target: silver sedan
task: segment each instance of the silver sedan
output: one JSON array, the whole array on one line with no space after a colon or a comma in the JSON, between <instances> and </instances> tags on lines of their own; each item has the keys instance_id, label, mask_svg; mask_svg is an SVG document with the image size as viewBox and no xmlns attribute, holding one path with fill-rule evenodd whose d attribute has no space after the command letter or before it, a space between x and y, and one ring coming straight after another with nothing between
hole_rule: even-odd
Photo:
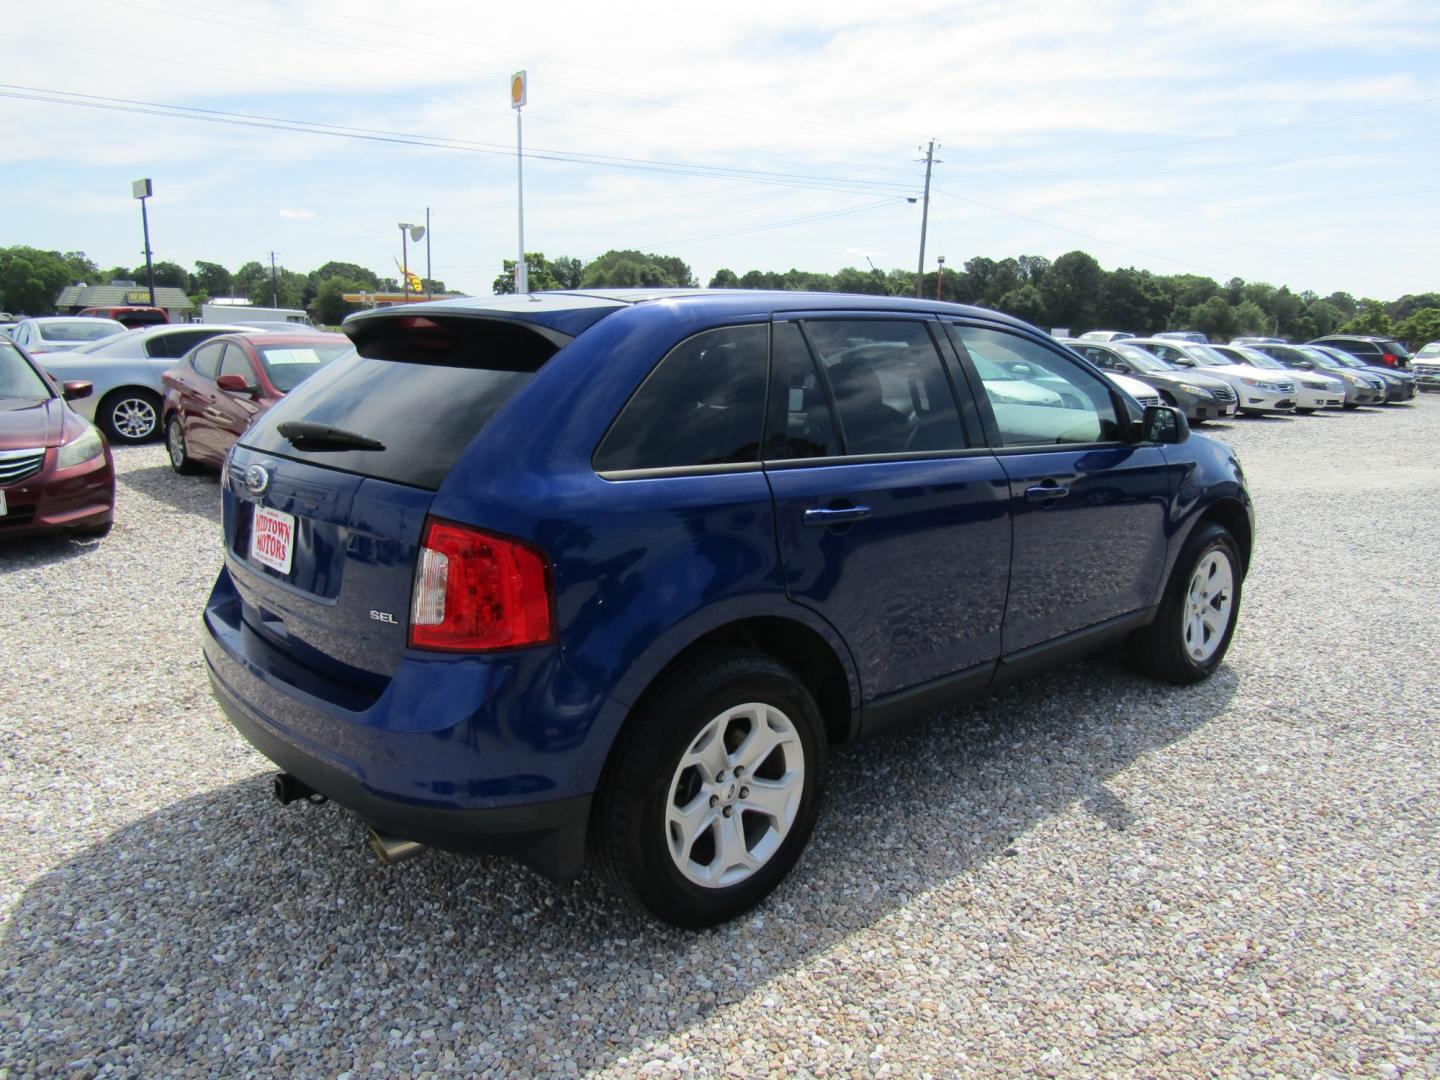
<instances>
[{"instance_id":1,"label":"silver sedan","mask_svg":"<svg viewBox=\"0 0 1440 1080\"><path fill-rule=\"evenodd\" d=\"M166 324L127 331L69 352L44 355L37 362L59 381L86 380L95 386L91 396L74 403L74 407L100 426L114 444L139 443L158 435L164 390L161 376L194 346L222 333L254 332L256 328L239 325L194 323L190 324Z\"/></svg>"}]
</instances>

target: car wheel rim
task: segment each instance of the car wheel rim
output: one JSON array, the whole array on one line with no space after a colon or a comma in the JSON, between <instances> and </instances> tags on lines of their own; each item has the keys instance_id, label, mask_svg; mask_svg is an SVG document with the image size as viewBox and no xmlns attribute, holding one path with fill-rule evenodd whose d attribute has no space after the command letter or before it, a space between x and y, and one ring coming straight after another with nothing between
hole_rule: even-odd
<instances>
[{"instance_id":1,"label":"car wheel rim","mask_svg":"<svg viewBox=\"0 0 1440 1080\"><path fill-rule=\"evenodd\" d=\"M1222 551L1217 550L1209 553L1198 562L1189 583L1184 620L1184 642L1187 653L1194 662L1203 663L1209 661L1219 648L1231 621L1234 607L1233 589L1234 573L1230 560Z\"/></svg>"},{"instance_id":2,"label":"car wheel rim","mask_svg":"<svg viewBox=\"0 0 1440 1080\"><path fill-rule=\"evenodd\" d=\"M172 421L169 426L167 442L172 464L178 467L184 463L185 457L185 451L184 438L178 421Z\"/></svg>"},{"instance_id":3,"label":"car wheel rim","mask_svg":"<svg viewBox=\"0 0 1440 1080\"><path fill-rule=\"evenodd\" d=\"M726 710L707 723L681 757L667 792L664 823L666 846L676 867L687 880L706 888L725 888L749 879L774 856L795 823L805 787L805 763L800 738L794 723L779 708L763 703L745 703Z\"/></svg>"},{"instance_id":4,"label":"car wheel rim","mask_svg":"<svg viewBox=\"0 0 1440 1080\"><path fill-rule=\"evenodd\" d=\"M156 422L155 410L150 403L142 399L127 399L117 403L112 412L112 422L115 430L125 437L131 439L141 439L151 434L154 430Z\"/></svg>"}]
</instances>

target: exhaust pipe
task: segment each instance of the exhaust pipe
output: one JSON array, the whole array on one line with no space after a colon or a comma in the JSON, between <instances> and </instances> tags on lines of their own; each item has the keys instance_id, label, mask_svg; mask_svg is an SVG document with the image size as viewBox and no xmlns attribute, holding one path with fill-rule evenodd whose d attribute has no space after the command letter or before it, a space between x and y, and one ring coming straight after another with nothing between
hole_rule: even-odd
<instances>
[{"instance_id":1,"label":"exhaust pipe","mask_svg":"<svg viewBox=\"0 0 1440 1080\"><path fill-rule=\"evenodd\" d=\"M419 855L427 851L427 846L416 841L404 839L382 833L372 827L368 830L367 839L369 845L381 862L387 865L394 865Z\"/></svg>"}]
</instances>

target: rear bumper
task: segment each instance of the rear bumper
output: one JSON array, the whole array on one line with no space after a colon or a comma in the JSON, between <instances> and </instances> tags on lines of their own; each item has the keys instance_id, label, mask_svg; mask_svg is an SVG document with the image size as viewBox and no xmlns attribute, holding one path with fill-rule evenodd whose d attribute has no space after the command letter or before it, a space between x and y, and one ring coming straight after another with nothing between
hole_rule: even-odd
<instances>
[{"instance_id":1,"label":"rear bumper","mask_svg":"<svg viewBox=\"0 0 1440 1080\"><path fill-rule=\"evenodd\" d=\"M273 648L240 619L238 602L224 572L205 611L204 653L215 698L239 733L275 764L383 832L455 852L508 854L556 880L575 876L581 867L591 795L608 743L596 725L607 731L620 707L576 680L550 650L434 662L406 659L383 692L367 695L331 682Z\"/></svg>"}]
</instances>

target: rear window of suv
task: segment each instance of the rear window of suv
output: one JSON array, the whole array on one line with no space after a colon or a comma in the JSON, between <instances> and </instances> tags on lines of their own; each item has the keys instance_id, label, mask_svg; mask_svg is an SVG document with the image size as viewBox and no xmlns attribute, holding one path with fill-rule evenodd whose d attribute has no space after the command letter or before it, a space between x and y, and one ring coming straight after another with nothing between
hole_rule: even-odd
<instances>
[{"instance_id":1,"label":"rear window of suv","mask_svg":"<svg viewBox=\"0 0 1440 1080\"><path fill-rule=\"evenodd\" d=\"M397 320L358 339L356 352L341 356L304 381L275 407L240 441L248 448L310 463L436 491L470 442L568 338L553 331L540 332L501 320L447 319ZM320 448L298 445L280 433L279 426L289 420L323 425L380 445L374 449Z\"/></svg>"}]
</instances>

